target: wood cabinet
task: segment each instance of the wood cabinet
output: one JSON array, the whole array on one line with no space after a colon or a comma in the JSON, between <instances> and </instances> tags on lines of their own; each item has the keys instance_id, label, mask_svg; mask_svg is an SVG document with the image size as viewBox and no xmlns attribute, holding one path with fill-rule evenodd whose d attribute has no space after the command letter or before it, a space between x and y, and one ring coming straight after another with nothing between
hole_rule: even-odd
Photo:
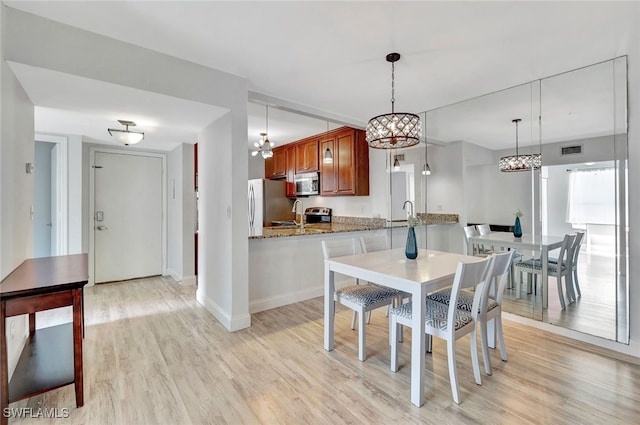
<instances>
[{"instance_id":1,"label":"wood cabinet","mask_svg":"<svg viewBox=\"0 0 640 425\"><path fill-rule=\"evenodd\" d=\"M313 172L320 171L321 196L369 196L369 149L365 139L365 131L346 127L342 127L332 131L279 147L273 149L273 156L265 160L265 179L287 179L286 192L288 197L295 198L295 190L294 175L298 173ZM321 160L327 148L331 151L334 163L326 164Z\"/></svg>"},{"instance_id":2,"label":"wood cabinet","mask_svg":"<svg viewBox=\"0 0 640 425\"><path fill-rule=\"evenodd\" d=\"M318 138L314 137L314 138L309 139L296 143L295 148L295 172L298 173L312 172L319 171Z\"/></svg>"},{"instance_id":3,"label":"wood cabinet","mask_svg":"<svg viewBox=\"0 0 640 425\"><path fill-rule=\"evenodd\" d=\"M295 182L294 182L296 154L296 146L292 144L288 144L290 145L285 145L286 157L286 196L290 198L296 198L295 189Z\"/></svg>"},{"instance_id":4,"label":"wood cabinet","mask_svg":"<svg viewBox=\"0 0 640 425\"><path fill-rule=\"evenodd\" d=\"M273 148L273 157L265 159L265 178L270 179L274 179L285 178L287 175L287 165L286 146L282 146Z\"/></svg>"},{"instance_id":5,"label":"wood cabinet","mask_svg":"<svg viewBox=\"0 0 640 425\"><path fill-rule=\"evenodd\" d=\"M368 146L365 140L365 131L342 127L327 134L320 139L319 147L323 157L327 148L332 152L333 162L329 164L322 162L320 167L321 195L326 196L339 196L350 195L365 196L369 195L369 163Z\"/></svg>"}]
</instances>

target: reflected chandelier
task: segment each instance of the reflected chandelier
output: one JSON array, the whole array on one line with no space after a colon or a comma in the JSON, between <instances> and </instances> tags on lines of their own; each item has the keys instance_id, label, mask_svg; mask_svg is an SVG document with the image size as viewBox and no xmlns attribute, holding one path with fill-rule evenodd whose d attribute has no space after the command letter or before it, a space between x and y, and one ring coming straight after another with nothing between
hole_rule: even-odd
<instances>
[{"instance_id":1,"label":"reflected chandelier","mask_svg":"<svg viewBox=\"0 0 640 425\"><path fill-rule=\"evenodd\" d=\"M407 147L418 144L422 135L422 126L418 115L410 113L396 113L394 108L395 100L395 64L400 58L400 53L391 53L386 56L386 60L391 63L392 67L391 100L391 113L376 116L370 119L366 128L366 140L370 147L381 149L395 149Z\"/></svg>"},{"instance_id":2,"label":"reflected chandelier","mask_svg":"<svg viewBox=\"0 0 640 425\"><path fill-rule=\"evenodd\" d=\"M499 159L499 169L503 172L515 172L528 171L532 169L537 170L541 168L541 154L533 154L519 155L518 146L518 124L521 120L520 118L511 120L516 124L516 151L515 155L505 156Z\"/></svg>"}]
</instances>

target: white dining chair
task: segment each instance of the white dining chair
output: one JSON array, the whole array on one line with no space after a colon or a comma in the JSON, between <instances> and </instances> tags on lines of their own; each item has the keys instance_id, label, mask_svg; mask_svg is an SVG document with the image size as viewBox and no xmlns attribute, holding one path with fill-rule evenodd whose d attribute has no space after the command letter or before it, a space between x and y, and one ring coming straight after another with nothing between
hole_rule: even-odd
<instances>
[{"instance_id":1,"label":"white dining chair","mask_svg":"<svg viewBox=\"0 0 640 425\"><path fill-rule=\"evenodd\" d=\"M567 251L575 239L577 235L566 234L561 245L557 263L547 262L547 268L548 276L555 276L557 283L558 294L562 310L566 309L565 299L562 288L562 278L564 277L568 300L571 302L572 273L571 272L570 261L567 257ZM516 271L527 273L527 280L528 284L532 282L534 286L534 291L537 286L537 275L542 273L542 267L541 260L536 258L514 263ZM518 283L516 296L519 298L519 292L520 286Z\"/></svg>"},{"instance_id":2,"label":"white dining chair","mask_svg":"<svg viewBox=\"0 0 640 425\"><path fill-rule=\"evenodd\" d=\"M489 288L487 280L493 266L493 257L488 257L477 262L471 263L458 263L451 293L451 303L448 305L427 299L426 303L425 324L425 332L429 335L447 340L447 352L450 382L454 402L460 404L460 396L457 379L457 373L455 357L455 341L466 335L470 335L470 348L475 381L479 385L481 385L481 379L477 347L477 339L476 324L478 320L481 300ZM398 370L398 325L411 326L412 318L412 301L395 308L390 311L391 325L391 370L395 372ZM467 288L475 288L471 312L456 308L461 291Z\"/></svg>"},{"instance_id":3,"label":"white dining chair","mask_svg":"<svg viewBox=\"0 0 640 425\"><path fill-rule=\"evenodd\" d=\"M359 342L358 356L360 361L364 361L366 357L366 346L365 319L366 313L381 307L392 306L397 294L396 290L375 285L369 284L360 284L356 278L356 284L343 287L335 290L334 295L334 301L339 303L353 310L357 315L359 324L358 328ZM347 239L334 239L321 241L325 261L326 260L334 257L352 255L360 253L359 244L354 237ZM355 320L352 319L352 330L355 329Z\"/></svg>"},{"instance_id":4,"label":"white dining chair","mask_svg":"<svg viewBox=\"0 0 640 425\"><path fill-rule=\"evenodd\" d=\"M503 294L510 272L514 251L506 251L492 255L494 263L487 281L491 284L487 294L481 301L478 319L481 333L482 350L485 370L488 375L492 374L488 347L495 347L495 340L498 339L502 360L507 362L507 357L502 328L502 310ZM468 312L472 311L475 294L472 290L461 290L458 299L457 308ZM451 288L446 288L428 295L427 299L449 305L451 298ZM489 335L490 327L494 327L491 333L493 340L489 342Z\"/></svg>"},{"instance_id":5,"label":"white dining chair","mask_svg":"<svg viewBox=\"0 0 640 425\"><path fill-rule=\"evenodd\" d=\"M464 226L463 231L464 229L465 242L468 249L470 245L469 242L469 238L480 235L475 225L471 225L469 226ZM481 256L485 257L491 254L492 252L480 248L479 244L471 243L471 252L467 255Z\"/></svg>"},{"instance_id":6,"label":"white dining chair","mask_svg":"<svg viewBox=\"0 0 640 425\"><path fill-rule=\"evenodd\" d=\"M363 253L379 251L390 249L389 238L384 234L373 235L361 236L359 239L361 248ZM411 294L402 291L396 290L397 294L393 307L400 305L405 300L411 298ZM403 342L403 334L401 331L399 341ZM390 306L387 309L387 317L389 312Z\"/></svg>"}]
</instances>

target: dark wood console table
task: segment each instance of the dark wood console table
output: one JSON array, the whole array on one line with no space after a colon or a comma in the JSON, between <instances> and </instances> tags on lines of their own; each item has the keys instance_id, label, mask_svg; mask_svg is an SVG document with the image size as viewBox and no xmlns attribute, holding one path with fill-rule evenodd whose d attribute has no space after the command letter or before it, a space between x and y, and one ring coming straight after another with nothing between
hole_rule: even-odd
<instances>
[{"instance_id":1,"label":"dark wood console table","mask_svg":"<svg viewBox=\"0 0 640 425\"><path fill-rule=\"evenodd\" d=\"M8 419L4 413L9 403L29 397L70 384L75 384L76 406L83 407L83 382L82 317L83 287L88 283L88 271L87 254L27 259L0 283L0 425L7 425ZM6 317L29 314L29 338L10 382L8 380L8 367ZM73 305L73 323L35 330L35 312Z\"/></svg>"}]
</instances>

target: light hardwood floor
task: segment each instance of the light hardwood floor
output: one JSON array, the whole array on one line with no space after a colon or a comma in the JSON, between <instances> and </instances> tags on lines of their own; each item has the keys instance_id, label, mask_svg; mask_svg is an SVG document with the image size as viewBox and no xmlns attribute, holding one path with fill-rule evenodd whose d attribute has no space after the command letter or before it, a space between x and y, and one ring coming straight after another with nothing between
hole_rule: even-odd
<instances>
[{"instance_id":1,"label":"light hardwood floor","mask_svg":"<svg viewBox=\"0 0 640 425\"><path fill-rule=\"evenodd\" d=\"M459 406L452 401L448 375L445 343L435 338L433 354L426 355L426 402L420 409L410 404L410 336L408 331L400 350L400 370L396 373L389 371L388 322L382 310L374 312L367 333L367 361L357 361L357 331L350 330L351 310L337 306L335 351L327 352L323 349L323 298L319 298L255 314L250 328L229 334L195 299L195 286L178 284L168 278L152 278L86 288L86 336L84 342L85 406L76 410L72 385L11 405L17 407L70 408L70 418L9 420L21 424L107 424L112 425L157 424L385 424L633 424L640 418L640 361L519 324L505 322L505 339L510 360L502 363L498 352L492 351L493 376L482 375L482 387L474 384L467 337L458 341L456 354L462 402ZM38 317L40 326L64 319L65 311Z\"/></svg>"}]
</instances>

